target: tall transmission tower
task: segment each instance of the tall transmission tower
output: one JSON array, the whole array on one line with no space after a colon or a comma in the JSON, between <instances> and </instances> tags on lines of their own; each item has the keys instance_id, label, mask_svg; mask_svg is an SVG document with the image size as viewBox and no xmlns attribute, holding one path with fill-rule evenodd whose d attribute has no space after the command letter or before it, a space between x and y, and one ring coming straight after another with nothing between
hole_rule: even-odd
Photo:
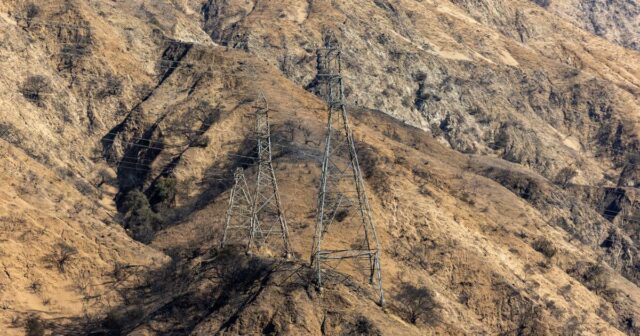
<instances>
[{"instance_id":1,"label":"tall transmission tower","mask_svg":"<svg viewBox=\"0 0 640 336\"><path fill-rule=\"evenodd\" d=\"M240 230L246 240L248 237L247 250L249 253L255 245L259 247L268 243L270 237L279 235L282 240L285 257L290 258L290 251L288 229L280 197L274 168L272 162L271 137L268 113L269 109L267 101L262 93L256 101L256 117L255 134L257 142L257 156L256 160L257 172L254 191L250 191L242 168L238 168L235 173L235 183L232 189L225 224L221 246L227 243L230 230Z\"/></svg>"},{"instance_id":2,"label":"tall transmission tower","mask_svg":"<svg viewBox=\"0 0 640 336\"><path fill-rule=\"evenodd\" d=\"M271 235L277 235L282 239L284 252L286 257L290 257L290 249L289 244L288 229L279 193L277 181L272 162L271 135L268 112L269 108L268 103L264 95L261 93L256 103L256 117L255 134L257 141L257 169L258 169L253 197L252 218L249 245L249 250L255 242L259 246L266 243Z\"/></svg>"},{"instance_id":3,"label":"tall transmission tower","mask_svg":"<svg viewBox=\"0 0 640 336\"><path fill-rule=\"evenodd\" d=\"M324 46L317 50L318 73L317 85L320 94L327 103L329 109L321 178L317 202L317 214L311 262L315 269L317 286L322 289L322 270L324 266L331 267L331 263L339 263L343 260L350 259L356 264L365 260L370 284L374 285L379 292L379 303L384 306L384 295L380 262L380 248L370 207L366 194L345 104L343 81L341 74L341 47L332 32L326 32L324 38ZM332 239L327 239L331 232Z\"/></svg>"},{"instance_id":4,"label":"tall transmission tower","mask_svg":"<svg viewBox=\"0 0 640 336\"><path fill-rule=\"evenodd\" d=\"M237 242L250 237L252 218L252 207L253 203L247 182L242 168L237 168L234 174L234 185L231 192L225 223L221 245L222 248L231 241Z\"/></svg>"}]
</instances>

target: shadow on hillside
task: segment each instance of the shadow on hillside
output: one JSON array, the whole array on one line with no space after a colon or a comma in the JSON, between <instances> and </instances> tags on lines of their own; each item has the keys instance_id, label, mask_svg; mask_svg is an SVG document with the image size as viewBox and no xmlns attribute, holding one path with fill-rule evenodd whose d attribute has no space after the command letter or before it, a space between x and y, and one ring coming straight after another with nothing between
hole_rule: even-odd
<instances>
[{"instance_id":1,"label":"shadow on hillside","mask_svg":"<svg viewBox=\"0 0 640 336\"><path fill-rule=\"evenodd\" d=\"M112 288L120 293L123 303L106 311L101 315L81 318L49 327L54 334L72 335L124 335L142 326L164 335L189 335L196 326L213 316L216 320L220 332L233 326L244 309L257 299L264 290L270 286L281 286L293 288L306 287L309 283L310 268L295 262L246 255L238 249L230 247L209 252L195 251L175 256L170 263L157 270L145 270L135 267L124 267L114 272L114 281L110 284ZM147 323L153 320L164 327L156 330Z\"/></svg>"},{"instance_id":2,"label":"shadow on hillside","mask_svg":"<svg viewBox=\"0 0 640 336\"><path fill-rule=\"evenodd\" d=\"M155 334L170 335L189 335L201 324L206 323L207 327L214 328L213 333L231 332L237 328L239 319L252 313L245 310L260 299L272 300L280 294L289 305L287 294L302 289L311 301L322 300L317 296L313 280L314 271L306 262L253 256L244 253L244 249L230 246L223 249L206 250L196 249L173 254L172 260L159 269L150 269L129 265L116 265L112 274L113 281L107 284L114 291L120 294L122 304L110 307L98 314L62 321L49 321L47 330L56 335L97 335L104 336L125 335L135 330L147 329ZM325 288L335 290L340 286L375 301L375 294L360 286L350 276L326 269L323 276ZM266 330L270 328L270 321L261 318L255 328ZM291 314L296 314L296 310L287 306Z\"/></svg>"},{"instance_id":3,"label":"shadow on hillside","mask_svg":"<svg viewBox=\"0 0 640 336\"><path fill-rule=\"evenodd\" d=\"M221 195L231 189L234 183L234 173L237 168L243 168L249 182L256 173L257 157L257 139L247 136L237 147L237 149L222 162L217 162L209 167L204 174L205 178L197 184L199 189L204 191L194 197L193 201L181 207L172 209L173 214L164 222L163 229L177 224L192 213L203 209L215 202L220 200ZM303 141L280 125L275 125L272 129L272 159L275 164L282 162L298 162L312 161L320 166L323 153L317 148L313 148L306 144L302 144Z\"/></svg>"}]
</instances>

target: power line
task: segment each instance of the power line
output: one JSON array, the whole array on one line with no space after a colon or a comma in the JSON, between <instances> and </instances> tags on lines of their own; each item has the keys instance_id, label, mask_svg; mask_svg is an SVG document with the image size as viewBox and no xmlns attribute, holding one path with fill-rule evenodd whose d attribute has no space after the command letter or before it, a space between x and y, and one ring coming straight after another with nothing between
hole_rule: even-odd
<instances>
[{"instance_id":1,"label":"power line","mask_svg":"<svg viewBox=\"0 0 640 336\"><path fill-rule=\"evenodd\" d=\"M112 143L127 144L134 147L141 148L163 151L161 150L176 148L182 148L186 147L193 146L193 142L188 142L181 144L175 144L171 145L162 143L162 142L149 139L141 138L128 138L131 139L139 139L141 141L159 144L163 144L163 147L158 147L146 144L142 144L123 140L119 140L114 138L115 139L101 139L100 141L102 144L107 143ZM270 146L286 150L294 149L298 151L300 147L296 145L289 145L273 143ZM245 138L246 139L241 141L253 141L257 142L259 140L255 139ZM206 135L205 133L200 135ZM231 145L229 144L223 144L226 145Z\"/></svg>"}]
</instances>

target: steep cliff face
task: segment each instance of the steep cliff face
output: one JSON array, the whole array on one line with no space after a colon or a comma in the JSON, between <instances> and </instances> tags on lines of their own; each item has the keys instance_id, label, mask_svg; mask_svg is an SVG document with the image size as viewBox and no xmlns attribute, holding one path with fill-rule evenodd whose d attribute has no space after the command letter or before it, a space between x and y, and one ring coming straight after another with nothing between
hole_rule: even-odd
<instances>
[{"instance_id":1,"label":"steep cliff face","mask_svg":"<svg viewBox=\"0 0 640 336\"><path fill-rule=\"evenodd\" d=\"M510 334L637 334L640 329L640 263L637 194L637 126L640 86L640 55L583 30L573 3L491 0L413 1L409 0L299 1L212 0L208 1L52 1L48 3L0 2L0 108L0 150L8 159L0 163L0 211L2 255L0 327L18 335L37 324L54 334L291 334L337 335ZM369 197L380 235L387 306L379 307L362 271L345 264L327 273L325 291L315 291L308 268L327 107L314 93L317 49L327 28L334 31L342 46L345 92ZM295 258L287 262L274 257L279 252L268 247L249 257L241 251L218 249L235 168L243 167L251 184L255 178L254 102L260 93L269 101L275 165ZM632 3L585 2L602 22L615 17L623 28L606 30L604 36L624 45L635 38Z\"/></svg>"}]
</instances>

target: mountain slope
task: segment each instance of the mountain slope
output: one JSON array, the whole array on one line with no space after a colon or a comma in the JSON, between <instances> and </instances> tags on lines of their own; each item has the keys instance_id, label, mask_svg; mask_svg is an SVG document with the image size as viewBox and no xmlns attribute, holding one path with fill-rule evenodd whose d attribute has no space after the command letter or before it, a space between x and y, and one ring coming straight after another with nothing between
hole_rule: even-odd
<instances>
[{"instance_id":1,"label":"mountain slope","mask_svg":"<svg viewBox=\"0 0 640 336\"><path fill-rule=\"evenodd\" d=\"M45 328L54 333L140 334L418 334L635 334L640 329L637 206L637 127L640 81L639 54L589 34L561 16L553 1L547 10L529 1L480 0L431 1L387 0L363 1L137 1L52 2L31 7L15 0L0 4L2 72L0 79L0 140L9 160L3 162L2 180L24 179L0 191L3 226L3 263L12 278L4 279L2 324L19 336L33 313L46 321ZM347 98L359 155L380 236L387 307L378 307L362 272L346 264L326 274L330 280L322 293L313 288L308 269L326 114L325 104L314 94L315 52L326 29L333 29L342 45ZM271 106L275 165L296 259L284 262L275 257L278 250L266 248L251 256L218 248L235 167L244 167L250 183L255 177L253 126L254 100L262 92ZM52 267L45 256L55 254L60 240L76 250L64 268ZM419 309L429 313L413 320L407 289L416 287L430 305ZM68 289L88 281L94 283L90 295ZM38 296L28 286L36 278L43 282ZM17 222L34 235L12 234ZM51 235L39 234L44 220ZM15 269L29 274L15 281ZM60 296L46 305L39 299Z\"/></svg>"},{"instance_id":2,"label":"mountain slope","mask_svg":"<svg viewBox=\"0 0 640 336\"><path fill-rule=\"evenodd\" d=\"M640 26L639 22L640 12L640 4L633 1L605 1L601 0L587 1L543 1L536 1L543 6L563 17L575 22L577 26L609 40L617 43L629 49L640 50Z\"/></svg>"}]
</instances>

